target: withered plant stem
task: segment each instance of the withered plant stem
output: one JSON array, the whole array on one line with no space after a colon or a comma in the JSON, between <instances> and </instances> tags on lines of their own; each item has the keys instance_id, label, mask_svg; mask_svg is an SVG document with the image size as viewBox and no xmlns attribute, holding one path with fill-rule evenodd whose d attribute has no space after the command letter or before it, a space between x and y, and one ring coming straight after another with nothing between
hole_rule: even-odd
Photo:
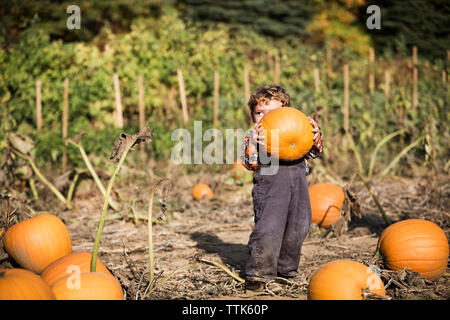
<instances>
[{"instance_id":1,"label":"withered plant stem","mask_svg":"<svg viewBox=\"0 0 450 320\"><path fill-rule=\"evenodd\" d=\"M387 225L390 225L390 221L387 216L385 211L381 205L378 199L372 190L371 186L368 183L363 177L361 174L357 173L358 176L364 184L369 192L382 216L382 217Z\"/></svg>"},{"instance_id":2,"label":"withered plant stem","mask_svg":"<svg viewBox=\"0 0 450 320\"><path fill-rule=\"evenodd\" d=\"M106 191L100 179L94 169L81 143L77 143L71 139L66 139L66 142L71 144L78 148L81 155L89 171L97 186L101 192L104 197L106 196ZM109 205L116 211L120 210L119 209L119 208L116 202L115 202L111 199L109 199Z\"/></svg>"},{"instance_id":3,"label":"withered plant stem","mask_svg":"<svg viewBox=\"0 0 450 320\"><path fill-rule=\"evenodd\" d=\"M122 155L108 184L106 192L102 211L96 236L94 244L93 252L91 262L91 272L96 272L96 263L98 252L99 243L103 228L106 216L106 214L110 198L110 195L115 178L121 167L128 153L132 146L131 143L125 150Z\"/></svg>"}]
</instances>

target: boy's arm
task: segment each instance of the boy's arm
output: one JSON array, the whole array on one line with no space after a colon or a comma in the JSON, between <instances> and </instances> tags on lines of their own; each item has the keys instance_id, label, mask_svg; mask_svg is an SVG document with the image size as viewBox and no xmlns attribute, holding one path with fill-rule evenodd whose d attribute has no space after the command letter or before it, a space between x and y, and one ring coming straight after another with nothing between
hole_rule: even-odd
<instances>
[{"instance_id":1,"label":"boy's arm","mask_svg":"<svg viewBox=\"0 0 450 320\"><path fill-rule=\"evenodd\" d=\"M320 129L318 125L314 119L308 117L310 122L313 127L314 138L314 142L312 147L305 157L306 160L310 159L314 159L321 156L321 153L322 155L324 149L322 132L320 132Z\"/></svg>"},{"instance_id":2,"label":"boy's arm","mask_svg":"<svg viewBox=\"0 0 450 320\"><path fill-rule=\"evenodd\" d=\"M250 138L253 134L253 130L249 130L245 138L244 139L242 146L241 158L241 162L245 168L249 170L254 171L258 168L258 154L256 148L256 146L250 140Z\"/></svg>"},{"instance_id":3,"label":"boy's arm","mask_svg":"<svg viewBox=\"0 0 450 320\"><path fill-rule=\"evenodd\" d=\"M322 132L319 132L319 134L317 137L314 141L314 143L312 147L305 157L307 160L310 159L314 159L318 157L320 157L323 152L324 148L323 141L323 137Z\"/></svg>"}]
</instances>

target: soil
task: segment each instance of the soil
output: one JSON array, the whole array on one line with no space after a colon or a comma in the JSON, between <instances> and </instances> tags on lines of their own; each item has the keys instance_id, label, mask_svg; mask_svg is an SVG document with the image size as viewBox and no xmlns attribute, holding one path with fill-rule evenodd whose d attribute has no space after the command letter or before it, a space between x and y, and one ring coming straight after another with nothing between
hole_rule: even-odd
<instances>
[{"instance_id":1,"label":"soil","mask_svg":"<svg viewBox=\"0 0 450 320\"><path fill-rule=\"evenodd\" d=\"M386 224L366 187L355 179L349 189L356 198L360 207L360 218L352 214L345 228L335 232L312 225L303 246L298 276L288 280L279 279L282 290L277 292L268 291L250 294L245 292L244 285L237 279L246 277L243 272L247 256L247 242L253 227L253 214L251 194L252 184L235 185L225 171L219 174L184 174L174 170L167 175L171 183L165 183L156 192L153 210L155 221L152 226L153 234L156 282L153 291L149 290L148 224L144 219L135 219L135 215L146 218L151 187L157 180L150 180L147 173L134 168L124 166L114 188L113 198L122 205L118 213L109 209L101 240L99 258L120 281L127 299L156 299L244 299L248 300L265 299L303 300L307 298L308 283L315 271L323 264L338 259L351 259L367 265L378 264L385 287L388 299L401 300L421 299L444 300L450 298L450 288L447 270L445 275L434 281L425 280L416 273L408 270L391 271L384 269L382 263L375 256L377 241ZM370 180L373 190L391 222L412 218L420 218L432 221L439 225L449 238L450 227L449 202L450 198L449 177L442 177L433 185L429 177L401 178L390 178ZM73 200L73 209L65 210L43 186L37 186L41 199L37 202L30 202L29 206L38 212L49 211L58 215L67 225L73 241L73 252L92 251L103 201L103 197L92 180L86 179L79 185ZM197 201L192 199L191 189L199 181L213 185L214 198ZM0 267L12 267L16 265L1 248L0 254ZM222 269L205 261L222 265L238 276L232 277ZM26 206L15 212L19 218L25 218ZM310 185L315 182L315 175L307 177Z\"/></svg>"}]
</instances>

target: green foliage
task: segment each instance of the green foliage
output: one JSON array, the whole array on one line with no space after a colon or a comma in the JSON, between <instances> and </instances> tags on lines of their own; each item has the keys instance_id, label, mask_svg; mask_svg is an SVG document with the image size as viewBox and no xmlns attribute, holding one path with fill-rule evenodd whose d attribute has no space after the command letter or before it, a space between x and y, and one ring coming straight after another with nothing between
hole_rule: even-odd
<instances>
[{"instance_id":1,"label":"green foliage","mask_svg":"<svg viewBox=\"0 0 450 320\"><path fill-rule=\"evenodd\" d=\"M374 173L380 172L379 164L389 164L396 154L429 131L428 145L434 142L433 157L435 166L449 158L449 151L445 146L448 139L448 91L440 76L445 63L440 59L430 63L419 56L418 108L414 110L411 105L412 93L410 58L390 52L377 56L375 93L368 93L367 59L348 49L333 51L331 74L327 74L327 59L324 51L310 45L296 44L286 39L269 39L254 32L242 32L225 25L202 27L183 22L175 10L166 7L159 18L136 19L127 33L117 34L109 27L104 28L90 43L54 41L43 29L34 28L24 31L19 42L7 50L0 50L0 94L1 120L0 141L6 132L12 131L29 135L36 141L35 154L40 165L59 167L64 147L61 132L64 78L69 77L69 138L83 131L87 132L82 142L87 153L107 161L114 142L121 130L114 127L112 114L115 109L113 74L118 72L125 120L124 132L133 133L138 130L138 78L141 74L144 80L146 123L153 129L154 139L146 149L152 158L167 160L176 141L170 141L173 130L183 127L193 132L193 120L203 120L203 132L213 125L213 75L216 70L220 75L220 95L219 128L247 129L250 125L244 93L243 69L249 66L251 91L264 82L273 83L275 78L275 57L280 61L280 84L288 90L293 105L309 115L322 110L318 117L323 132L326 148L323 158L326 164L333 161L331 150L338 156L335 160L351 169L353 160L345 159L349 147L343 143L343 89L342 64L350 63L350 132L362 157L363 167L368 168L371 154L377 143L390 133L404 128L406 134L395 137L378 150ZM178 68L183 71L190 118L189 124L182 123L177 74ZM44 123L39 133L35 128L35 85L37 78L42 80L42 104ZM390 67L392 76L390 99L384 96L384 71ZM419 146L414 149L414 160L420 161L431 154L430 147ZM68 146L69 163L75 166L84 166L76 149ZM315 92L313 68L320 70L321 92Z\"/></svg>"},{"instance_id":2,"label":"green foliage","mask_svg":"<svg viewBox=\"0 0 450 320\"><path fill-rule=\"evenodd\" d=\"M447 51L450 46L450 40L448 36L450 29L449 17L450 13L450 5L448 1L444 0L385 0L374 3L381 8L381 29L377 30L372 30L369 33L379 51L389 48L396 50L401 50L405 47L409 49L414 45L418 47L419 54L430 59L445 59L447 55ZM365 6L360 13L361 22L364 24L368 16L365 12Z\"/></svg>"},{"instance_id":3,"label":"green foliage","mask_svg":"<svg viewBox=\"0 0 450 320\"><path fill-rule=\"evenodd\" d=\"M231 0L225 1L203 0L180 0L176 2L182 8L183 16L189 19L197 22L209 24L218 23L225 23L237 28L244 26L251 29L256 32L263 35L276 38L293 38L307 35L306 27L313 12L313 8L305 2L290 0Z\"/></svg>"}]
</instances>

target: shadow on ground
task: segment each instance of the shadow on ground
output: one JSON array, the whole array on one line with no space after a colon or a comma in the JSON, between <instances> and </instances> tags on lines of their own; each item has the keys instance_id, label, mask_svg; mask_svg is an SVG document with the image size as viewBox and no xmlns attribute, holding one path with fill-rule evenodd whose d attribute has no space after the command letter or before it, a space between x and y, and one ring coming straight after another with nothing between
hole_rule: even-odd
<instances>
[{"instance_id":1,"label":"shadow on ground","mask_svg":"<svg viewBox=\"0 0 450 320\"><path fill-rule=\"evenodd\" d=\"M195 232L190 236L193 241L197 242L196 247L202 250L208 254L217 254L221 259L224 264L237 270L240 270L240 276L244 275L245 264L247 260L248 256L248 249L246 245L233 243L224 242L218 237L215 234L202 232Z\"/></svg>"}]
</instances>

